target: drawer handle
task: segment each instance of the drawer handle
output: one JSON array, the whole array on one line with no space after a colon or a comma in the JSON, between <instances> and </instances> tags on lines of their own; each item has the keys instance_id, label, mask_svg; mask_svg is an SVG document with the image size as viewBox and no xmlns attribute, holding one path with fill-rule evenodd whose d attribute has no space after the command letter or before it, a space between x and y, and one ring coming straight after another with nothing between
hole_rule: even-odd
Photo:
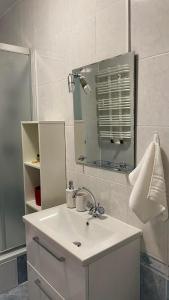
<instances>
[{"instance_id":1,"label":"drawer handle","mask_svg":"<svg viewBox=\"0 0 169 300\"><path fill-rule=\"evenodd\" d=\"M34 281L37 286L42 292L49 300L54 300L50 297L52 296L49 296L47 292L45 290L41 285L41 281L38 279L37 279Z\"/></svg>"},{"instance_id":2,"label":"drawer handle","mask_svg":"<svg viewBox=\"0 0 169 300\"><path fill-rule=\"evenodd\" d=\"M52 252L45 246L41 243L38 237L33 237L33 240L44 249L51 255L56 259L61 262L64 262L65 260L65 258L61 256L61 257L56 256L53 252Z\"/></svg>"}]
</instances>

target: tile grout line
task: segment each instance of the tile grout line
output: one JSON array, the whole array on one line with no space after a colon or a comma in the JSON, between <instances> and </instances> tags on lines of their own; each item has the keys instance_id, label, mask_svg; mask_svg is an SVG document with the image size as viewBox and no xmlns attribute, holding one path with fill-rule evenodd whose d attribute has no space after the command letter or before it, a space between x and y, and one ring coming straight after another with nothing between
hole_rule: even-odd
<instances>
[{"instance_id":1,"label":"tile grout line","mask_svg":"<svg viewBox=\"0 0 169 300\"><path fill-rule=\"evenodd\" d=\"M128 52L131 52L131 1L130 0L126 0L128 1Z\"/></svg>"},{"instance_id":2,"label":"tile grout line","mask_svg":"<svg viewBox=\"0 0 169 300\"><path fill-rule=\"evenodd\" d=\"M165 51L167 52L164 52L152 55L143 57L140 57L140 61L147 60L147 59L151 59L159 57L166 55L168 55L169 53L169 51Z\"/></svg>"}]
</instances>

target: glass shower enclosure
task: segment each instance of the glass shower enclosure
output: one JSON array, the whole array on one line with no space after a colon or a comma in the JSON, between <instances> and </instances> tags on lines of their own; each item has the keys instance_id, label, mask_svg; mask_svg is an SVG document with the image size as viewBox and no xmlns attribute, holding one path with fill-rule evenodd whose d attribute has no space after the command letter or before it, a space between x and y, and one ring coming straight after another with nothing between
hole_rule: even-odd
<instances>
[{"instance_id":1,"label":"glass shower enclosure","mask_svg":"<svg viewBox=\"0 0 169 300\"><path fill-rule=\"evenodd\" d=\"M23 181L22 160L21 137L21 129L20 122L30 120L32 119L31 80L31 60L29 48L27 49L10 45L0 44L0 254L6 251L20 246L25 244L25 239L24 226L22 221L22 217L24 214L24 200Z\"/></svg>"}]
</instances>

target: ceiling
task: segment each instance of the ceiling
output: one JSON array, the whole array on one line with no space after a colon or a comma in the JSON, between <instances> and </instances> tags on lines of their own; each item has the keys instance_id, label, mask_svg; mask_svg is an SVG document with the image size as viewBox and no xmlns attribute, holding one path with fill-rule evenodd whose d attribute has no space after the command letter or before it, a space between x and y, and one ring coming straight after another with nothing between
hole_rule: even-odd
<instances>
[{"instance_id":1,"label":"ceiling","mask_svg":"<svg viewBox=\"0 0 169 300\"><path fill-rule=\"evenodd\" d=\"M0 0L0 16L4 14L9 7L15 2L17 1L15 0Z\"/></svg>"}]
</instances>

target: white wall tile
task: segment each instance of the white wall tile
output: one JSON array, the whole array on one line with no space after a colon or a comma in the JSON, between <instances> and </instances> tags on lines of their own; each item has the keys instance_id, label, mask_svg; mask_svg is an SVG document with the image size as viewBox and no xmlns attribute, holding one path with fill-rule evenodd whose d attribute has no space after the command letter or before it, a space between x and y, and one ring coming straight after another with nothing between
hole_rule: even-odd
<instances>
[{"instance_id":1,"label":"white wall tile","mask_svg":"<svg viewBox=\"0 0 169 300\"><path fill-rule=\"evenodd\" d=\"M169 0L163 0L162 1L156 0L131 0L131 32L132 50L136 51L141 57L145 57L160 54L169 51L169 29L168 31L169 23L169 17L168 19L169 11Z\"/></svg>"},{"instance_id":2,"label":"white wall tile","mask_svg":"<svg viewBox=\"0 0 169 300\"><path fill-rule=\"evenodd\" d=\"M70 0L50 0L51 2L51 9L50 16L51 20L52 28L53 35L58 34L69 29L69 30L71 29L71 25L74 20L72 19L71 12L70 8L69 3ZM72 6L75 7L74 2ZM41 0L40 1L41 3Z\"/></svg>"},{"instance_id":3,"label":"white wall tile","mask_svg":"<svg viewBox=\"0 0 169 300\"><path fill-rule=\"evenodd\" d=\"M62 80L55 83L44 84L39 86L38 89L39 119L42 120L62 120L66 121L66 124L72 124L73 120L73 105L72 96L68 92L67 84L67 80Z\"/></svg>"},{"instance_id":4,"label":"white wall tile","mask_svg":"<svg viewBox=\"0 0 169 300\"><path fill-rule=\"evenodd\" d=\"M86 65L91 63L94 62L95 58L95 19L93 18L89 18L84 22L73 26L70 38L70 55L71 61L70 59L71 69L72 69Z\"/></svg>"},{"instance_id":5,"label":"white wall tile","mask_svg":"<svg viewBox=\"0 0 169 300\"><path fill-rule=\"evenodd\" d=\"M93 178L91 176L87 176L82 172L81 174L81 172L77 174L77 186L80 187L87 187L90 191L90 188L95 197L97 197L96 192L95 186L93 184L93 180L92 182Z\"/></svg>"},{"instance_id":6,"label":"white wall tile","mask_svg":"<svg viewBox=\"0 0 169 300\"><path fill-rule=\"evenodd\" d=\"M58 82L56 81L63 78L63 74L61 77L56 71L58 63L58 60L54 58L41 55L37 52L37 75L38 85L48 84L54 82Z\"/></svg>"},{"instance_id":7,"label":"white wall tile","mask_svg":"<svg viewBox=\"0 0 169 300\"><path fill-rule=\"evenodd\" d=\"M169 160L169 127L148 126L138 126L137 129L137 162L140 160L149 144L153 139L153 135L157 132L159 135L160 141L160 145L163 152L168 158Z\"/></svg>"},{"instance_id":8,"label":"white wall tile","mask_svg":"<svg viewBox=\"0 0 169 300\"><path fill-rule=\"evenodd\" d=\"M95 196L97 201L102 205L103 205L105 209L108 214L123 221L127 221L128 204L128 200L130 192L130 188L126 187L126 186L113 183L110 182L94 176L90 176L82 173L77 175L77 180L78 186L84 186L91 190Z\"/></svg>"},{"instance_id":9,"label":"white wall tile","mask_svg":"<svg viewBox=\"0 0 169 300\"><path fill-rule=\"evenodd\" d=\"M85 174L90 176L94 176L98 178L102 179L111 183L116 183L124 185L128 185L128 176L127 174L123 174L119 172L114 172L98 168L91 167L87 166L85 166Z\"/></svg>"},{"instance_id":10,"label":"white wall tile","mask_svg":"<svg viewBox=\"0 0 169 300\"><path fill-rule=\"evenodd\" d=\"M64 63L64 57L52 57L41 55L37 53L37 73L38 85L46 84L59 81L59 80L63 80L66 78L67 78L68 71L66 63L66 60Z\"/></svg>"},{"instance_id":11,"label":"white wall tile","mask_svg":"<svg viewBox=\"0 0 169 300\"><path fill-rule=\"evenodd\" d=\"M166 55L162 55L146 59L140 60L139 64L138 81L138 103L137 107L138 115L138 125L148 125L169 126L169 103L168 99L169 95L169 86L168 82L169 72L169 54L164 54Z\"/></svg>"},{"instance_id":12,"label":"white wall tile","mask_svg":"<svg viewBox=\"0 0 169 300\"><path fill-rule=\"evenodd\" d=\"M110 204L110 200L109 202L110 196L110 183L100 179L93 176L91 176L81 173L80 172L77 176L77 180L78 186L83 186L88 188L93 193L95 197L97 202L104 206L107 213L110 212L109 208Z\"/></svg>"},{"instance_id":13,"label":"white wall tile","mask_svg":"<svg viewBox=\"0 0 169 300\"><path fill-rule=\"evenodd\" d=\"M112 183L110 186L110 194L109 205L110 215L121 220L125 222L127 222L128 212L128 201L130 193L130 187L125 186L123 185Z\"/></svg>"},{"instance_id":14,"label":"white wall tile","mask_svg":"<svg viewBox=\"0 0 169 300\"><path fill-rule=\"evenodd\" d=\"M34 20L34 33L35 37L34 42L34 47L39 50L50 51L54 52L54 36L55 32L54 25L54 20L52 17L52 8L53 8L52 4L52 0L42 0L44 1L38 0L34 1L34 14L32 17Z\"/></svg>"},{"instance_id":15,"label":"white wall tile","mask_svg":"<svg viewBox=\"0 0 169 300\"><path fill-rule=\"evenodd\" d=\"M63 63L64 64L63 69L65 73L66 77L69 71L70 73L70 60L71 56L70 52L71 38L71 31L69 30L65 30L54 36L54 46L55 52L54 50L55 56L56 58L61 60ZM56 72L60 72L61 71L57 69Z\"/></svg>"},{"instance_id":16,"label":"white wall tile","mask_svg":"<svg viewBox=\"0 0 169 300\"><path fill-rule=\"evenodd\" d=\"M96 15L96 54L97 60L103 59L124 53L128 51L128 12L127 14L128 6L126 0L118 0L120 1L113 2L113 4L104 9L97 12Z\"/></svg>"},{"instance_id":17,"label":"white wall tile","mask_svg":"<svg viewBox=\"0 0 169 300\"><path fill-rule=\"evenodd\" d=\"M96 0L77 0L73 0L73 2L72 4L72 0L67 0L69 1L70 17L71 19L70 26L75 26L73 25L81 23L86 22L86 19L95 17L96 4Z\"/></svg>"},{"instance_id":18,"label":"white wall tile","mask_svg":"<svg viewBox=\"0 0 169 300\"><path fill-rule=\"evenodd\" d=\"M35 4L35 0L29 0L29 2L27 1L20 1L19 5L18 3L19 17L19 21L21 25L20 30L20 45L32 48L32 47L34 44L34 22Z\"/></svg>"},{"instance_id":19,"label":"white wall tile","mask_svg":"<svg viewBox=\"0 0 169 300\"><path fill-rule=\"evenodd\" d=\"M96 0L96 11L102 10L103 9L107 7L112 5L113 2L117 2L119 0L103 0L105 1L101 0Z\"/></svg>"},{"instance_id":20,"label":"white wall tile","mask_svg":"<svg viewBox=\"0 0 169 300\"><path fill-rule=\"evenodd\" d=\"M66 167L69 169L75 170L76 166L75 159L75 155L74 138L74 127L72 126L66 126L65 130L66 144Z\"/></svg>"}]
</instances>

